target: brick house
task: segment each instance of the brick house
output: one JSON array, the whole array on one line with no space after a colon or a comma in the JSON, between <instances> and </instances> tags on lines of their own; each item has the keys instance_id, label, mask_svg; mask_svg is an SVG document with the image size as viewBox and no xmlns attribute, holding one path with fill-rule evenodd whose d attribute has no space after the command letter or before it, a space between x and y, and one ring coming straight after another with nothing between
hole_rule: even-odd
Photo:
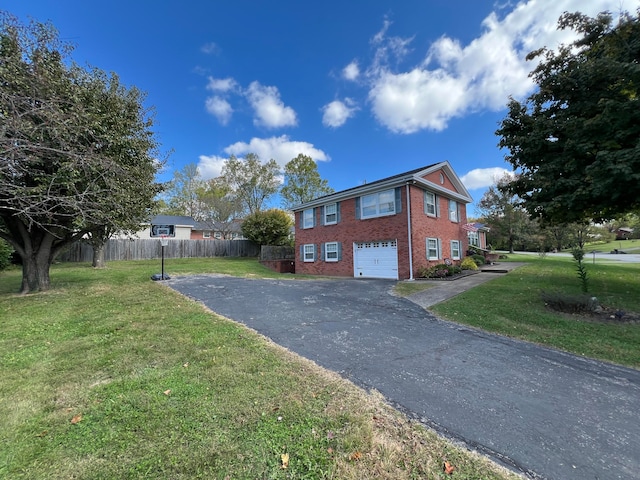
<instances>
[{"instance_id":1,"label":"brick house","mask_svg":"<svg viewBox=\"0 0 640 480\"><path fill-rule=\"evenodd\" d=\"M367 278L413 279L419 268L442 263L447 259L455 263L462 259L468 247L467 231L463 228L466 224L466 205L473 200L448 162L442 162L324 196L298 206L294 210L295 217L296 273L316 275L347 276Z\"/></svg>"}]
</instances>

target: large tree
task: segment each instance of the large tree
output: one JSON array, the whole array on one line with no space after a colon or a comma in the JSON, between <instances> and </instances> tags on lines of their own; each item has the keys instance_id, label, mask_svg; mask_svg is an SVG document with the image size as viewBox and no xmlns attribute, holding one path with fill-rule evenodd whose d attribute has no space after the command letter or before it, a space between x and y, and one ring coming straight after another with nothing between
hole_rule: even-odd
<instances>
[{"instance_id":1,"label":"large tree","mask_svg":"<svg viewBox=\"0 0 640 480\"><path fill-rule=\"evenodd\" d=\"M157 160L157 143L151 130L152 120L143 105L143 95L135 88L125 88L115 75L79 67L69 59L70 46L61 42L53 25L34 22L23 26L7 14L2 14L0 29L0 237L9 242L22 259L23 271L21 291L25 293L49 288L49 268L57 254L81 237L136 228L147 216L160 187L154 180L159 164Z\"/></svg>"},{"instance_id":2,"label":"large tree","mask_svg":"<svg viewBox=\"0 0 640 480\"><path fill-rule=\"evenodd\" d=\"M298 205L312 200L318 197L335 192L328 184L327 180L321 178L317 168L316 162L310 157L300 153L298 156L287 163L284 169L284 184L280 192L284 208L290 209Z\"/></svg>"},{"instance_id":3,"label":"large tree","mask_svg":"<svg viewBox=\"0 0 640 480\"><path fill-rule=\"evenodd\" d=\"M197 219L202 207L200 199L201 192L206 187L205 182L201 175L197 165L194 163L187 163L181 170L175 171L166 193L167 199L167 208L164 209L163 213L175 215L185 215Z\"/></svg>"},{"instance_id":4,"label":"large tree","mask_svg":"<svg viewBox=\"0 0 640 480\"><path fill-rule=\"evenodd\" d=\"M528 214L519 204L519 199L515 196L506 192L506 188L514 179L511 175L505 174L500 178L484 193L478 204L478 208L482 216L482 221L487 223L490 228L488 239L494 249L506 249L513 254L515 248L526 250L539 247L539 228L537 223L529 218Z\"/></svg>"},{"instance_id":5,"label":"large tree","mask_svg":"<svg viewBox=\"0 0 640 480\"><path fill-rule=\"evenodd\" d=\"M623 15L616 23L609 13L590 18L579 13L565 13L559 20L559 29L572 29L582 36L578 40L555 51L544 48L531 53L528 58L541 60L531 75L538 86L537 90L522 103L512 99L509 104L509 112L496 133L500 136L499 146L509 151L505 158L520 174L517 180L506 185L509 191L519 196L528 212L548 223L568 223L590 219L597 221L615 217L640 208L640 16Z\"/></svg>"},{"instance_id":6,"label":"large tree","mask_svg":"<svg viewBox=\"0 0 640 480\"><path fill-rule=\"evenodd\" d=\"M246 213L251 214L261 210L265 201L278 192L279 184L279 176L280 172L277 163L272 159L262 164L257 154L249 153L245 158L239 159L233 155L225 161L222 171L222 180L236 196L243 206Z\"/></svg>"}]
</instances>

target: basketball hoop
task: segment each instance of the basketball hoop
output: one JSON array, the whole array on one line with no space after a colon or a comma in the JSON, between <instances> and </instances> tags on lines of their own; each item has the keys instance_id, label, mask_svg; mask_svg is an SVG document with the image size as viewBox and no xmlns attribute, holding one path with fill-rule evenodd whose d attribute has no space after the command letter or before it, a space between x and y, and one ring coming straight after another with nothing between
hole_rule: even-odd
<instances>
[{"instance_id":1,"label":"basketball hoop","mask_svg":"<svg viewBox=\"0 0 640 480\"><path fill-rule=\"evenodd\" d=\"M160 236L161 245L164 247L168 245L168 236L163 234L163 235Z\"/></svg>"}]
</instances>

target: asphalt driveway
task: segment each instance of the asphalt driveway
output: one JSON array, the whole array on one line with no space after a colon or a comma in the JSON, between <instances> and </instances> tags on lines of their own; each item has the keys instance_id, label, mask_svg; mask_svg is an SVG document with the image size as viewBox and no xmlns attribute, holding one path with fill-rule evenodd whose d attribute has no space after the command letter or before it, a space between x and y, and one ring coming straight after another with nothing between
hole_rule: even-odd
<instances>
[{"instance_id":1,"label":"asphalt driveway","mask_svg":"<svg viewBox=\"0 0 640 480\"><path fill-rule=\"evenodd\" d=\"M392 405L440 432L533 478L564 479L640 479L640 371L594 361L475 330L438 319L417 304L390 294L393 281L356 279L299 281L291 280L258 280L209 275L174 278L165 282L168 286L204 304L215 312L244 324L285 347L362 386L380 391Z\"/></svg>"}]
</instances>

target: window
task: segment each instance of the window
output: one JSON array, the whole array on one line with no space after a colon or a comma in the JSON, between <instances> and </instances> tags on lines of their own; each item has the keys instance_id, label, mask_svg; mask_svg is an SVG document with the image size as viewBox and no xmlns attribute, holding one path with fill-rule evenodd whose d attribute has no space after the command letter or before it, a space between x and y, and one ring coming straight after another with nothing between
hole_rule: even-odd
<instances>
[{"instance_id":1,"label":"window","mask_svg":"<svg viewBox=\"0 0 640 480\"><path fill-rule=\"evenodd\" d=\"M457 260L461 259L460 246L460 241L456 240L452 240L451 243L451 255L452 259Z\"/></svg>"},{"instance_id":2,"label":"window","mask_svg":"<svg viewBox=\"0 0 640 480\"><path fill-rule=\"evenodd\" d=\"M303 229L313 228L315 223L314 214L314 210L312 207L311 209L307 209L303 211Z\"/></svg>"},{"instance_id":3,"label":"window","mask_svg":"<svg viewBox=\"0 0 640 480\"><path fill-rule=\"evenodd\" d=\"M315 245L313 244L307 244L303 246L303 261L306 262L311 262L315 261Z\"/></svg>"},{"instance_id":4,"label":"window","mask_svg":"<svg viewBox=\"0 0 640 480\"><path fill-rule=\"evenodd\" d=\"M326 225L337 224L337 205L338 204L335 203L324 206L324 224Z\"/></svg>"},{"instance_id":5,"label":"window","mask_svg":"<svg viewBox=\"0 0 640 480\"><path fill-rule=\"evenodd\" d=\"M203 238L210 238L211 236L211 232L209 231L203 231Z\"/></svg>"},{"instance_id":6,"label":"window","mask_svg":"<svg viewBox=\"0 0 640 480\"><path fill-rule=\"evenodd\" d=\"M429 260L437 260L440 258L439 251L439 240L435 238L427 238L426 242L427 258Z\"/></svg>"},{"instance_id":7,"label":"window","mask_svg":"<svg viewBox=\"0 0 640 480\"><path fill-rule=\"evenodd\" d=\"M457 202L453 200L449 200L449 219L454 222L458 222L458 206Z\"/></svg>"},{"instance_id":8,"label":"window","mask_svg":"<svg viewBox=\"0 0 640 480\"><path fill-rule=\"evenodd\" d=\"M431 192L425 191L424 198L424 210L427 215L437 216L437 198L435 194Z\"/></svg>"},{"instance_id":9,"label":"window","mask_svg":"<svg viewBox=\"0 0 640 480\"><path fill-rule=\"evenodd\" d=\"M479 239L479 235L477 231L473 232L467 232L468 240L470 246L475 246L479 247L480 246Z\"/></svg>"},{"instance_id":10,"label":"window","mask_svg":"<svg viewBox=\"0 0 640 480\"><path fill-rule=\"evenodd\" d=\"M360 205L361 209L361 218L370 218L394 214L396 213L395 200L395 189L391 189L361 197Z\"/></svg>"},{"instance_id":11,"label":"window","mask_svg":"<svg viewBox=\"0 0 640 480\"><path fill-rule=\"evenodd\" d=\"M214 233L214 237L217 239L222 239L222 232L221 232L218 231Z\"/></svg>"},{"instance_id":12,"label":"window","mask_svg":"<svg viewBox=\"0 0 640 480\"><path fill-rule=\"evenodd\" d=\"M338 253L338 243L336 242L325 243L325 261L328 262L336 262L339 260Z\"/></svg>"}]
</instances>

